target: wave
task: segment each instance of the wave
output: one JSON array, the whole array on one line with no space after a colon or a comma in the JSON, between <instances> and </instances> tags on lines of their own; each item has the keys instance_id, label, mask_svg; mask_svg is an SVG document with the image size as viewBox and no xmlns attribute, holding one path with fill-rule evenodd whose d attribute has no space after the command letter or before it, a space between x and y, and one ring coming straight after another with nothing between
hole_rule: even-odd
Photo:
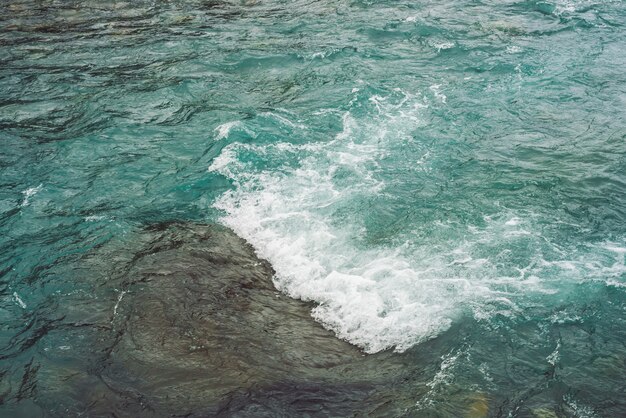
<instances>
[{"instance_id":1,"label":"wave","mask_svg":"<svg viewBox=\"0 0 626 418\"><path fill-rule=\"evenodd\" d=\"M423 148L414 135L424 123L423 113L443 94L439 89L430 89L430 96L395 89L384 95L356 87L347 108L329 113L341 113L342 131L325 141L303 141L309 134L306 121L284 122L290 115L276 115L274 122L291 126L289 134L272 141L242 140L226 145L208 170L227 176L234 186L214 203L225 214L220 220L254 246L260 256L271 262L276 271L275 286L291 297L317 302L312 316L340 337L372 353L391 348L400 351L443 333L461 315L468 314L481 321L497 315L516 316L530 298L536 303L543 298L549 298L593 277L620 282L624 271L623 252L613 250L620 245L607 245L573 251L542 235L537 226L546 221L545 214L517 213L504 206L496 213L483 214L479 222L434 221L428 224L415 224L413 217L402 224L402 212L412 210L406 204L388 217L400 223L392 228L370 217L374 203L386 210L395 206L403 188L417 177L426 183L443 175L440 160L447 158L443 148ZM231 126L255 133L266 120L257 125L253 122L235 121L218 127L216 140L226 140ZM391 234L391 239L377 241L376 236ZM273 115L266 113L259 117L266 119Z\"/></svg>"}]
</instances>

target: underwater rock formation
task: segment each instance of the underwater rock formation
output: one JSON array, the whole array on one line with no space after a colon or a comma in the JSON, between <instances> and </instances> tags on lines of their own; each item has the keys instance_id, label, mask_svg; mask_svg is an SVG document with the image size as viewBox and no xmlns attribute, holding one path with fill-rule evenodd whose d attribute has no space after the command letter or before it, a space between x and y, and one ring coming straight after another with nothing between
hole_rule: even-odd
<instances>
[{"instance_id":1,"label":"underwater rock formation","mask_svg":"<svg viewBox=\"0 0 626 418\"><path fill-rule=\"evenodd\" d=\"M63 327L57 327L49 332L63 332L68 343L64 353L71 353L72 360L37 364L38 374L32 378L38 392L31 394L37 405L53 415L134 416L284 416L307 415L312 416L399 413L412 402L405 404L392 387L406 380L408 372L407 356L387 352L366 356L358 348L338 339L311 318L309 304L278 293L272 284L273 270L267 262L258 258L248 244L224 227L173 223L147 227L133 243L140 248L129 251L128 244L101 248L81 267L83 280L94 280L92 297L64 307ZM21 403L17 412L28 414L36 409L33 405Z\"/></svg>"}]
</instances>

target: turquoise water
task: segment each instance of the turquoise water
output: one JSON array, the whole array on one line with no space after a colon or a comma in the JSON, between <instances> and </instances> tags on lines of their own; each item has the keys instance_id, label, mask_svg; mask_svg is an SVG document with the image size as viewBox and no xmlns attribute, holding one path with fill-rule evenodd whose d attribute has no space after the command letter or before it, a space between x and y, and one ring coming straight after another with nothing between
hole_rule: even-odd
<instances>
[{"instance_id":1,"label":"turquoise water","mask_svg":"<svg viewBox=\"0 0 626 418\"><path fill-rule=\"evenodd\" d=\"M43 330L62 320L56 309L67 295L91 291L87 281L72 274L75 265L91 251L152 223L168 221L218 222L231 227L275 267L275 285L287 295L317 303L312 317L369 354L386 350L418 352L424 343L440 340L427 395L416 395L413 415L445 415L447 401L462 387L486 395L493 416L551 413L557 416L625 416L626 348L626 10L622 1L553 0L549 1L343 2L90 2L2 3L0 42L0 229L2 401L12 405L24 397L19 382L27 366L50 350L73 345L45 337Z\"/></svg>"}]
</instances>

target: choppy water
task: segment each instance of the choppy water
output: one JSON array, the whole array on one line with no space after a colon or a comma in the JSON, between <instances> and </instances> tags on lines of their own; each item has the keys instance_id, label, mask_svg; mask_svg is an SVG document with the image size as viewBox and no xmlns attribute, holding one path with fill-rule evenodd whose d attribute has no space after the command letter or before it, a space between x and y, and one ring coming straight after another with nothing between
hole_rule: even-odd
<instances>
[{"instance_id":1,"label":"choppy water","mask_svg":"<svg viewBox=\"0 0 626 418\"><path fill-rule=\"evenodd\" d=\"M418 353L426 342L443 341L427 348L438 351L432 364L415 364L416 370L431 370L428 393L416 394L410 415L455 415L447 407L460 388L482 394L472 413L487 408L492 416L626 416L626 171L626 10L622 1L508 1L376 2L362 1L284 2L259 0L243 2L2 2L0 17L0 231L2 403L12 406L26 398L21 378L48 350L71 349L72 343L46 338L42 328L61 320L58 309L67 295L90 291L88 280L71 273L89 252L151 224L164 221L219 222L231 227L276 268L275 285L288 295L317 303L312 316L340 337L371 353L387 350Z\"/></svg>"}]
</instances>

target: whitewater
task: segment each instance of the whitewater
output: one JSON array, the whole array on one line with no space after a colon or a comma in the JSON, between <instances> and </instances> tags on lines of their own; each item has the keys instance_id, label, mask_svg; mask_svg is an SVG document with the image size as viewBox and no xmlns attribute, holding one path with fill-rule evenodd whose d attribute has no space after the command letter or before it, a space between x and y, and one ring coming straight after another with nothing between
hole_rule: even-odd
<instances>
[{"instance_id":1,"label":"whitewater","mask_svg":"<svg viewBox=\"0 0 626 418\"><path fill-rule=\"evenodd\" d=\"M262 132L255 131L255 122L235 121L219 126L215 140L227 140L230 134L242 133L247 139L229 143L208 169L230 178L235 188L217 199L215 207L227 213L220 220L254 245L260 257L269 260L277 271L275 285L289 296L316 303L312 316L344 339L371 353L390 348L401 352L448 329L455 319L466 313L483 322L498 314L514 318L530 303L557 304L584 281L599 281L611 286L623 286L625 243L601 242L581 248L569 247L543 231L542 225L568 222L552 214L525 210L495 201L472 212L476 221L463 223L445 213L423 223L409 223L404 220L420 209L401 199L420 181L425 183L454 175L438 168L448 157L445 149L420 144L413 134L424 127L428 107L447 104L436 84L421 92L406 92L398 88L372 95L372 87L360 84L352 92L345 111L322 109L311 115L315 118L341 119L341 131L324 141L295 143L289 139L307 137L309 126L287 111L259 116L284 130L284 137L266 144L254 142ZM467 205L480 204L481 197L466 190Z\"/></svg>"}]
</instances>

